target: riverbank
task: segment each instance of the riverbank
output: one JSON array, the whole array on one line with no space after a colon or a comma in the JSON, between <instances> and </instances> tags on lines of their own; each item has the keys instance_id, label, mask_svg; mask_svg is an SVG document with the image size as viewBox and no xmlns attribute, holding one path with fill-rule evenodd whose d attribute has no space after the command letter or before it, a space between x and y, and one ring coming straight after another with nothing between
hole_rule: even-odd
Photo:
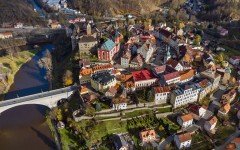
<instances>
[{"instance_id":1,"label":"riverbank","mask_svg":"<svg viewBox=\"0 0 240 150\"><path fill-rule=\"evenodd\" d=\"M2 64L2 68L4 68L0 70L0 74L6 74L7 76L7 80L5 81L0 82L0 93L3 93L1 94L0 95L0 101L3 100L4 94L8 92L10 88L14 81L14 77L17 72L18 72L22 65L29 61L39 50L38 49L34 49L32 50L28 50L22 51L17 53L17 56L8 55L3 57L0 57L0 64Z\"/></svg>"}]
</instances>

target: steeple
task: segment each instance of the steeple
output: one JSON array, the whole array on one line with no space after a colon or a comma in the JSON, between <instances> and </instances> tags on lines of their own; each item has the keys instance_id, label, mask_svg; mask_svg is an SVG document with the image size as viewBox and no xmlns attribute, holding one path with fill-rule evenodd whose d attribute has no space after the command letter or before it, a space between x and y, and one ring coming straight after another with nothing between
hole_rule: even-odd
<instances>
[{"instance_id":1,"label":"steeple","mask_svg":"<svg viewBox=\"0 0 240 150\"><path fill-rule=\"evenodd\" d=\"M171 58L171 55L169 49L170 51L170 47L168 46L166 46L166 49L167 51L164 57L164 65L167 61L167 60Z\"/></svg>"}]
</instances>

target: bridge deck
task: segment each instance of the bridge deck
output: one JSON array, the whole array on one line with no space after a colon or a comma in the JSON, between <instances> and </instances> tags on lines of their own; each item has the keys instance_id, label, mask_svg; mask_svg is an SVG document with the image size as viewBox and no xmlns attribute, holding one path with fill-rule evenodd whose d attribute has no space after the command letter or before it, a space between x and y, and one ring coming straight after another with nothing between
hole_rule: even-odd
<instances>
[{"instance_id":1,"label":"bridge deck","mask_svg":"<svg viewBox=\"0 0 240 150\"><path fill-rule=\"evenodd\" d=\"M75 86L72 86L64 88L54 90L41 93L31 95L17 98L13 99L11 99L4 101L0 102L0 107L4 107L5 106L14 104L23 102L32 100L46 97L52 96L63 93L71 92L79 88L77 87L79 86L73 85Z\"/></svg>"}]
</instances>

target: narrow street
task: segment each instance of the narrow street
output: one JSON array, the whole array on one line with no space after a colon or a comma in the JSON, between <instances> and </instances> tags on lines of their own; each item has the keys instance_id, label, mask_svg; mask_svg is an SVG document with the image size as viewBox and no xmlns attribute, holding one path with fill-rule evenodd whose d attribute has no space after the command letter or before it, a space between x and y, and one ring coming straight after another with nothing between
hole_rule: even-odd
<instances>
[{"instance_id":1,"label":"narrow street","mask_svg":"<svg viewBox=\"0 0 240 150\"><path fill-rule=\"evenodd\" d=\"M159 150L164 150L167 144L170 144L173 140L173 136L168 136L165 140L160 143L159 142L158 149Z\"/></svg>"},{"instance_id":2,"label":"narrow street","mask_svg":"<svg viewBox=\"0 0 240 150\"><path fill-rule=\"evenodd\" d=\"M225 143L220 146L215 148L215 150L223 150L232 140L240 135L240 130L237 130L234 134L230 135L228 139Z\"/></svg>"}]
</instances>

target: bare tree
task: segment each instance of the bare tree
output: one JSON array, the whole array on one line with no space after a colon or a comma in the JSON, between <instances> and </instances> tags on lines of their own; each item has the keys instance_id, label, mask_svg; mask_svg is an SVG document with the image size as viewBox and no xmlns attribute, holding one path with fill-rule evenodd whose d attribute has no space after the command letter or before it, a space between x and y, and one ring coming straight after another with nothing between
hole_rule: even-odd
<instances>
[{"instance_id":1,"label":"bare tree","mask_svg":"<svg viewBox=\"0 0 240 150\"><path fill-rule=\"evenodd\" d=\"M53 68L52 63L52 56L49 50L47 49L44 54L46 56L42 58L37 62L40 68L44 68L47 72L45 78L49 81L50 87L49 87L51 91L52 87L52 72Z\"/></svg>"}]
</instances>

